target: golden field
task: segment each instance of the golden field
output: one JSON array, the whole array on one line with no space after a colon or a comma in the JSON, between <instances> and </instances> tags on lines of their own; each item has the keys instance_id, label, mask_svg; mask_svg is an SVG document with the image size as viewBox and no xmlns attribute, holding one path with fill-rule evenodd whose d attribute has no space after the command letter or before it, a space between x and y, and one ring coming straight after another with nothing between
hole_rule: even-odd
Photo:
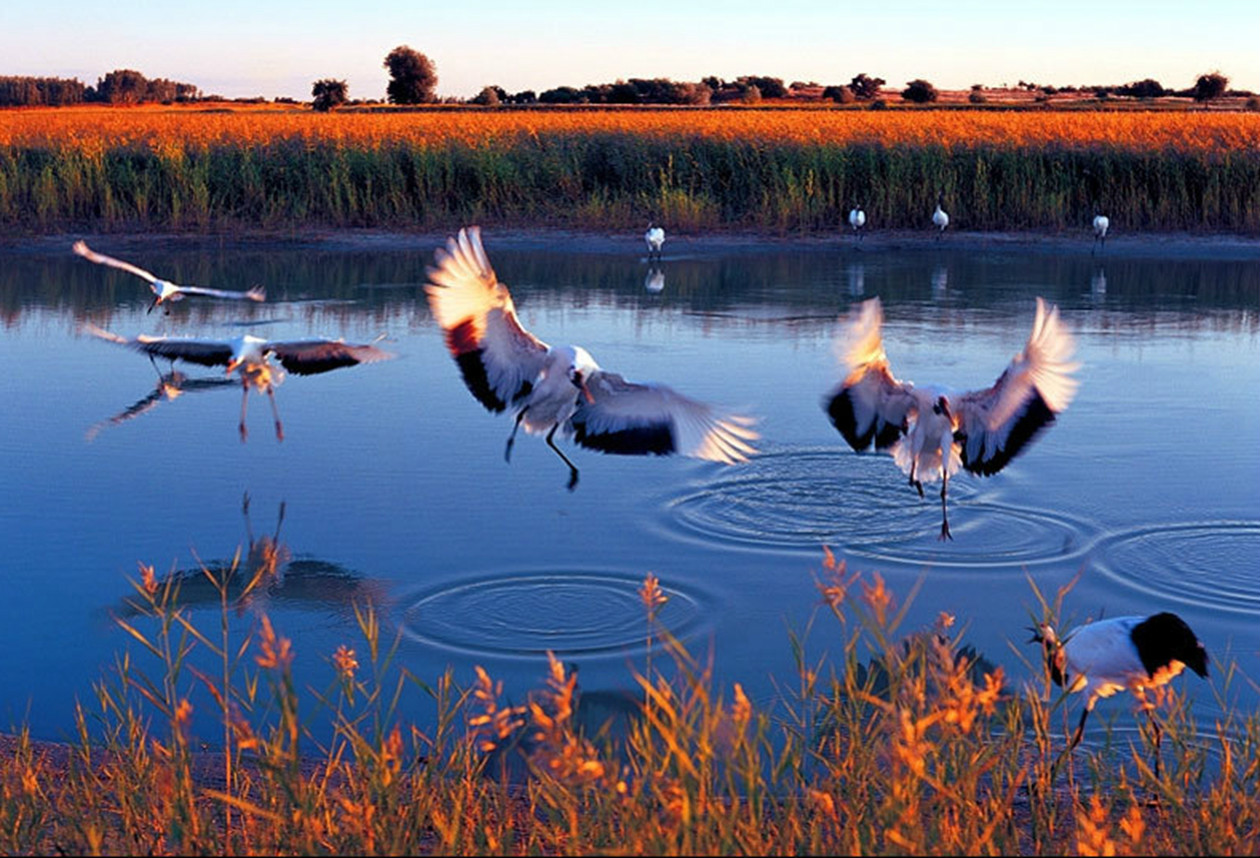
<instances>
[{"instance_id":1,"label":"golden field","mask_svg":"<svg viewBox=\"0 0 1260 858\"><path fill-rule=\"evenodd\" d=\"M678 230L833 231L854 203L863 203L871 229L924 229L938 194L944 194L953 230L1079 230L1102 210L1117 230L1260 234L1260 113L1212 110L856 109L818 107L628 108L363 108L322 115L298 106L234 105L217 107L49 108L0 111L0 221L18 232L166 230L185 231L327 227L447 228L472 221L509 226L623 229L656 219Z\"/></svg>"},{"instance_id":2,"label":"golden field","mask_svg":"<svg viewBox=\"0 0 1260 858\"><path fill-rule=\"evenodd\" d=\"M1260 113L1183 111L871 110L831 108L573 108L487 109L446 107L392 111L383 109L321 114L298 108L227 106L211 108L151 106L14 109L0 113L0 146L79 146L83 147L146 146L158 150L172 146L260 145L284 139L361 146L397 141L420 145L456 142L472 145L559 134L628 134L663 139L694 137L772 143L904 146L983 146L1006 147L1055 146L1210 152L1241 151L1260 149Z\"/></svg>"}]
</instances>

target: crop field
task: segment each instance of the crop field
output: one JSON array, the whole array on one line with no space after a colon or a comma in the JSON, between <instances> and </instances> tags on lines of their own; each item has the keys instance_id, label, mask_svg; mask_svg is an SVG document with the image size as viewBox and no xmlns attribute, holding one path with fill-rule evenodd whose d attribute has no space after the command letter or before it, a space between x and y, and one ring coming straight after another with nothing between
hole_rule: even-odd
<instances>
[{"instance_id":1,"label":"crop field","mask_svg":"<svg viewBox=\"0 0 1260 858\"><path fill-rule=\"evenodd\" d=\"M940 192L959 230L1059 230L1080 228L1098 210L1132 230L1260 233L1260 113L1212 111L862 110L826 108L634 108L373 110L319 114L296 108L152 108L13 109L0 112L0 223L30 232L83 228L120 231L141 227L180 230L330 226L440 227L465 222L603 228L638 227L650 217L682 230L744 229L811 232L837 229L849 207L861 202L873 228L922 229Z\"/></svg>"}]
</instances>

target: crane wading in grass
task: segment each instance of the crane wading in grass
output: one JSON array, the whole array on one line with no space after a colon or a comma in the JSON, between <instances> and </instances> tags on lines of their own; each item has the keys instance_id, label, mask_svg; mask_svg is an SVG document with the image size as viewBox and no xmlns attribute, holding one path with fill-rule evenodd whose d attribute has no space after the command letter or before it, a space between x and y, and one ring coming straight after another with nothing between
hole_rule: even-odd
<instances>
[{"instance_id":1,"label":"crane wading in grass","mask_svg":"<svg viewBox=\"0 0 1260 858\"><path fill-rule=\"evenodd\" d=\"M836 351L846 374L842 382L824 397L822 405L836 428L856 452L865 452L873 443L877 450L889 452L922 498L924 484L941 480L942 539L952 539L946 505L949 479L961 468L983 477L997 473L1061 413L1073 398L1078 382L1070 375L1079 365L1071 362L1075 341L1059 320L1057 308L1038 298L1033 328L1023 350L1014 357L991 388L960 393L935 385L918 386L894 377L882 343L883 308L877 296L856 306L836 336Z\"/></svg>"},{"instance_id":2,"label":"crane wading in grass","mask_svg":"<svg viewBox=\"0 0 1260 858\"><path fill-rule=\"evenodd\" d=\"M1155 757L1153 770L1157 779L1160 771L1159 748L1161 729L1153 714L1153 705L1146 700L1146 691L1166 685L1187 667L1202 678L1208 677L1208 658L1206 649L1183 619L1170 611L1148 616L1121 616L1093 622L1071 629L1061 640L1049 623L1042 623L1032 630L1034 634L1030 641L1042 644L1052 681L1068 693L1085 692L1086 703L1068 749L1072 749L1081 741L1086 720L1098 700L1125 690L1132 692L1148 715L1154 735Z\"/></svg>"},{"instance_id":3,"label":"crane wading in grass","mask_svg":"<svg viewBox=\"0 0 1260 858\"><path fill-rule=\"evenodd\" d=\"M75 242L72 248L75 253L93 262L129 272L147 281L155 297L147 310L150 314L153 309L163 304L182 300L189 295L205 296L223 299L261 302L265 300L265 290L259 285L244 291L232 291L196 286L184 286L160 279L149 272L132 264L91 250L82 240Z\"/></svg>"},{"instance_id":4,"label":"crane wading in grass","mask_svg":"<svg viewBox=\"0 0 1260 858\"><path fill-rule=\"evenodd\" d=\"M576 466L553 442L558 430L582 447L615 454L679 454L727 464L743 461L757 452L751 443L758 437L750 417L725 412L685 396L662 384L629 382L620 375L601 369L586 350L576 345L549 346L520 325L508 287L498 280L482 245L478 227L466 227L435 252L436 266L429 269L428 299L434 315L445 334L446 343L470 392L487 409L496 413L512 408L516 418L504 452L508 462L516 434L521 427L529 434L545 434L546 443L570 468L569 489L575 489L580 474Z\"/></svg>"},{"instance_id":5,"label":"crane wading in grass","mask_svg":"<svg viewBox=\"0 0 1260 858\"><path fill-rule=\"evenodd\" d=\"M370 344L351 344L340 340L316 339L289 341L273 341L249 335L226 340L140 336L127 338L86 323L83 330L93 335L147 354L150 358L159 357L206 366L225 366L227 376L236 371L243 387L239 429L242 442L247 440L246 411L251 388L267 395L271 404L277 440L284 440L284 431L275 400L274 389L285 377L268 359L274 355L286 371L301 375L317 374L345 367L392 358L393 354Z\"/></svg>"}]
</instances>

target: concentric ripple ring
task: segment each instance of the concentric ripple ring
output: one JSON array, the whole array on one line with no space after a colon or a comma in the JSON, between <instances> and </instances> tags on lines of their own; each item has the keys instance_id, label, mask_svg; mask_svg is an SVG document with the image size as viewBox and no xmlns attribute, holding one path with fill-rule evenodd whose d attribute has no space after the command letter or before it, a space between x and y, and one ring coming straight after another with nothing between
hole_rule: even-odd
<instances>
[{"instance_id":1,"label":"concentric ripple ring","mask_svg":"<svg viewBox=\"0 0 1260 858\"><path fill-rule=\"evenodd\" d=\"M559 657L623 654L644 650L648 628L646 610L638 592L643 579L607 571L564 570L515 572L449 583L406 600L401 613L402 632L412 640L469 654L502 657L533 657L551 651ZM680 589L665 581L661 586L668 600L657 612L657 623L676 637L684 640L700 632L714 615L710 597L689 587Z\"/></svg>"},{"instance_id":2,"label":"concentric ripple ring","mask_svg":"<svg viewBox=\"0 0 1260 858\"><path fill-rule=\"evenodd\" d=\"M976 500L981 490L979 479L966 474L950 482L949 509L954 541L942 543L938 538L940 530L939 484L925 488L926 497L921 500L886 455L838 453L834 448L800 448L764 454L705 481L692 484L679 495L664 501L665 527L702 541L763 547L816 549L823 544L851 553L890 562L978 568L1017 568L1078 557L1098 538L1092 524L1062 513Z\"/></svg>"},{"instance_id":3,"label":"concentric ripple ring","mask_svg":"<svg viewBox=\"0 0 1260 858\"><path fill-rule=\"evenodd\" d=\"M1186 522L1152 526L1109 535L1097 545L1097 568L1120 584L1139 591L1191 605L1250 615L1260 614L1260 545L1260 521L1217 521L1213 522Z\"/></svg>"}]
</instances>

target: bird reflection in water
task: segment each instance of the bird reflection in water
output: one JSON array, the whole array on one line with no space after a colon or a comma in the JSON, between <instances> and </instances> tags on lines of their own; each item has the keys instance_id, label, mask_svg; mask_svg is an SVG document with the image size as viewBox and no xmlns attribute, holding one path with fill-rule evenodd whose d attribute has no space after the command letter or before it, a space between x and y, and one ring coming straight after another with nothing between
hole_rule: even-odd
<instances>
[{"instance_id":1,"label":"bird reflection in water","mask_svg":"<svg viewBox=\"0 0 1260 858\"><path fill-rule=\"evenodd\" d=\"M645 278L644 287L647 292L655 294L662 292L665 286L665 276L661 268L653 267L649 271Z\"/></svg>"},{"instance_id":2,"label":"bird reflection in water","mask_svg":"<svg viewBox=\"0 0 1260 858\"><path fill-rule=\"evenodd\" d=\"M90 442L105 428L121 424L150 411L162 402L171 401L187 393L193 393L234 387L237 383L234 379L220 377L200 378L189 378L182 373L174 370L164 374L159 372L158 382L153 390L145 396L115 415L93 424L85 433L86 440Z\"/></svg>"},{"instance_id":3,"label":"bird reflection in water","mask_svg":"<svg viewBox=\"0 0 1260 858\"><path fill-rule=\"evenodd\" d=\"M248 609L274 604L310 610L341 610L367 606L380 607L388 601L386 582L358 575L334 563L310 558L296 558L279 536L286 514L286 501L279 502L275 529L255 537L250 514L250 495L246 492L241 503L248 545L241 546L230 560L202 562L191 568L177 569L162 578L154 577L150 567L141 566L143 580L137 587L137 594L126 597L113 611L116 616L123 618L152 613L152 602L190 608L231 608L239 614Z\"/></svg>"}]
</instances>

